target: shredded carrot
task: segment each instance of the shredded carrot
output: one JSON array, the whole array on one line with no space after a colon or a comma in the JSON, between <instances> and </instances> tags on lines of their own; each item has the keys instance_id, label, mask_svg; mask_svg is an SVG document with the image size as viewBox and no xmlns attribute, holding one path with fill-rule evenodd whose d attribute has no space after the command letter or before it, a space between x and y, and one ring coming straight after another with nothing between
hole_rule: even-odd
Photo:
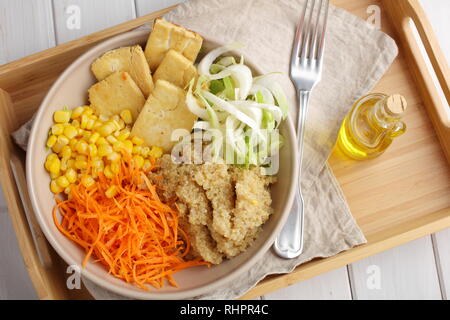
<instances>
[{"instance_id":1,"label":"shredded carrot","mask_svg":"<svg viewBox=\"0 0 450 320\"><path fill-rule=\"evenodd\" d=\"M164 203L158 196L156 188L146 176L148 172L135 166L131 157L124 156L119 173L110 180L100 173L96 183L86 188L82 183L72 187L69 199L63 201L57 199L53 214L54 223L65 236L79 245L85 250L86 254L82 264L84 268L91 257L106 266L109 273L127 282L132 283L145 290L149 289L147 285L151 285L156 288L162 288L165 279L171 286L178 287L172 275L177 272L190 267L210 264L201 260L186 261L185 258L191 247L189 239L185 231L181 229L178 219L178 212L175 203ZM116 186L119 191L113 198L108 198L105 193L111 186ZM57 217L58 210L61 216L61 221Z\"/></svg>"}]
</instances>

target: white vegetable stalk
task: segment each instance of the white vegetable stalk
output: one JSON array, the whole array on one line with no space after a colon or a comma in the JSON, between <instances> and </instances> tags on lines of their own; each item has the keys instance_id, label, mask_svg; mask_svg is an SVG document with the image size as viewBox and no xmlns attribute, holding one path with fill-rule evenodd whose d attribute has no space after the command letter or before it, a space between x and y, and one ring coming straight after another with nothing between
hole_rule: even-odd
<instances>
[{"instance_id":1,"label":"white vegetable stalk","mask_svg":"<svg viewBox=\"0 0 450 320\"><path fill-rule=\"evenodd\" d=\"M239 95L237 98L241 100L245 100L249 94L252 86L253 78L252 73L249 67L244 65L238 64L236 65L232 65L224 69L231 72L231 77L236 84L239 89Z\"/></svg>"},{"instance_id":2,"label":"white vegetable stalk","mask_svg":"<svg viewBox=\"0 0 450 320\"><path fill-rule=\"evenodd\" d=\"M213 75L210 72L211 66L216 59L221 55L227 52L238 49L244 46L242 43L237 42L233 42L233 43L217 48L209 52L202 60L199 64L197 68L199 74L208 76L212 80L221 79L232 74L226 69L225 69L218 73Z\"/></svg>"}]
</instances>

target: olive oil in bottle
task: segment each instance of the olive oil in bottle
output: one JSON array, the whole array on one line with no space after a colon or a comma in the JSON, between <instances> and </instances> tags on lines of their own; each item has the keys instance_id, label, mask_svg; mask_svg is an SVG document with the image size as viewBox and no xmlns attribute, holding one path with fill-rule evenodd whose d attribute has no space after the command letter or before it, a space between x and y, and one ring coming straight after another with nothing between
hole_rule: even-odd
<instances>
[{"instance_id":1,"label":"olive oil in bottle","mask_svg":"<svg viewBox=\"0 0 450 320\"><path fill-rule=\"evenodd\" d=\"M389 95L377 93L378 94L370 94L357 101L350 112L344 120L338 136L337 147L346 155L357 160L363 160L373 158L382 154L390 145L395 138L403 134L406 130L406 124L400 120L408 106L404 97L400 95Z\"/></svg>"}]
</instances>

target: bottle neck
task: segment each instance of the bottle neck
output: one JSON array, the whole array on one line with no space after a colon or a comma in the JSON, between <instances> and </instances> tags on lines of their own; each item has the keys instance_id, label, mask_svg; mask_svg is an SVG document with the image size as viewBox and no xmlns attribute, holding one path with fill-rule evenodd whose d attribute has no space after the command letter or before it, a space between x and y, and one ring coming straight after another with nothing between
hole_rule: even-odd
<instances>
[{"instance_id":1,"label":"bottle neck","mask_svg":"<svg viewBox=\"0 0 450 320\"><path fill-rule=\"evenodd\" d=\"M386 128L391 128L395 123L399 122L403 115L403 113L392 113L389 108L387 104L389 97L385 97L376 103L373 109L372 113L372 117L375 123L379 124L381 127Z\"/></svg>"}]
</instances>

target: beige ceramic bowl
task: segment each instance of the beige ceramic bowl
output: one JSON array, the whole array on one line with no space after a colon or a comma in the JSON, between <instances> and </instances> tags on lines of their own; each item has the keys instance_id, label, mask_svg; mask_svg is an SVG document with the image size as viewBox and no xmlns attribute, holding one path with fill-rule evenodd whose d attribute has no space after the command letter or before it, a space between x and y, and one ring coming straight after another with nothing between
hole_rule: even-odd
<instances>
[{"instance_id":1,"label":"beige ceramic bowl","mask_svg":"<svg viewBox=\"0 0 450 320\"><path fill-rule=\"evenodd\" d=\"M52 221L52 210L54 206L54 198L49 189L50 179L43 166L47 154L45 146L48 131L52 123L52 116L55 110L59 110L64 106L71 108L87 103L87 89L95 83L95 79L91 73L90 66L93 61L106 51L123 46L138 44L144 45L149 33L141 30L127 33L105 41L78 58L59 78L48 93L36 115L28 146L26 169L29 189L34 210L41 227L48 240L61 257L70 265L80 265L85 255L82 249L60 233ZM274 213L266 224L254 244L244 253L217 266L209 267L197 267L181 271L174 276L180 288L175 288L167 286L159 290L151 288L147 292L110 275L104 267L97 263L89 262L82 273L87 278L97 284L113 292L126 297L141 299L187 299L210 292L226 284L245 272L257 262L270 247L288 215L294 195L295 179L298 170L296 158L294 132L290 119L281 126L281 130L286 140L286 144L281 150L278 182L272 189ZM205 46L209 49L219 46L215 42L205 41ZM255 67L255 74L259 74Z\"/></svg>"}]
</instances>

